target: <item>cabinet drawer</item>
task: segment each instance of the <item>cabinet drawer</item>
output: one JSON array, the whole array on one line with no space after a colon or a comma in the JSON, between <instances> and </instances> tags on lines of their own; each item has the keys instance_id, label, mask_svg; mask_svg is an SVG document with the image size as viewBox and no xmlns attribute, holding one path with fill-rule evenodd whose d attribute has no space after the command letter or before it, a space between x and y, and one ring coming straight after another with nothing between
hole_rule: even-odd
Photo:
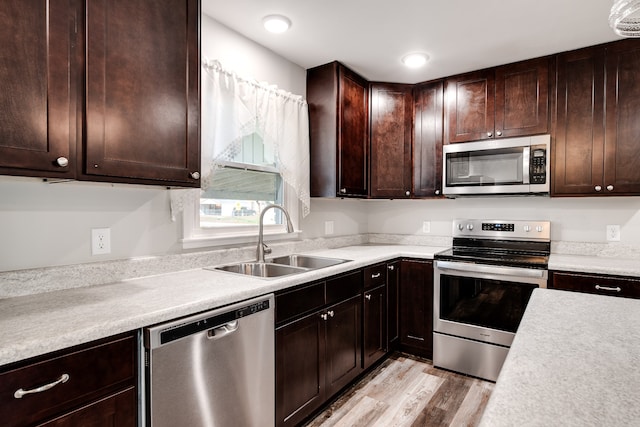
<instances>
[{"instance_id":1,"label":"cabinet drawer","mask_svg":"<svg viewBox=\"0 0 640 427\"><path fill-rule=\"evenodd\" d=\"M121 388L135 385L136 370L135 341L132 335L114 341L97 343L90 346L63 353L58 353L51 357L0 373L0 418L4 426L16 426L29 425L64 413ZM19 390L28 391L51 384L61 379L66 374L69 378L45 391L29 394L23 394L21 398L17 398L16 394Z\"/></svg>"},{"instance_id":2,"label":"cabinet drawer","mask_svg":"<svg viewBox=\"0 0 640 427\"><path fill-rule=\"evenodd\" d=\"M325 301L324 286L324 282L321 282L275 295L275 315L276 323L279 324L300 315L319 309L323 306Z\"/></svg>"},{"instance_id":3,"label":"cabinet drawer","mask_svg":"<svg viewBox=\"0 0 640 427\"><path fill-rule=\"evenodd\" d=\"M365 268L364 271L364 289L369 289L386 284L386 271L387 269L386 264L380 264Z\"/></svg>"},{"instance_id":4,"label":"cabinet drawer","mask_svg":"<svg viewBox=\"0 0 640 427\"><path fill-rule=\"evenodd\" d=\"M358 271L341 276L326 281L326 305L334 304L356 295L360 293L362 289L362 271Z\"/></svg>"},{"instance_id":5,"label":"cabinet drawer","mask_svg":"<svg viewBox=\"0 0 640 427\"><path fill-rule=\"evenodd\" d=\"M585 274L563 273L557 273L553 272L553 288L557 289L613 296L636 298L640 298L640 279L626 278Z\"/></svg>"}]
</instances>

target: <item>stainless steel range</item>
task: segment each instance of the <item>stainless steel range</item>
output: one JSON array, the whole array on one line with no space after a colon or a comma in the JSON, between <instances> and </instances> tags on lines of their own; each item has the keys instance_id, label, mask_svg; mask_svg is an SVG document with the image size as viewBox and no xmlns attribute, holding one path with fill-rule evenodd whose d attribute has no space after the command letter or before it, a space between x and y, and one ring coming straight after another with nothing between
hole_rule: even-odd
<instances>
[{"instance_id":1,"label":"stainless steel range","mask_svg":"<svg viewBox=\"0 0 640 427\"><path fill-rule=\"evenodd\" d=\"M435 255L434 270L434 344L433 361L435 366L493 381L497 378L532 292L536 287L546 288L548 277L548 259L550 251L550 221L513 221L460 219L453 222L453 248Z\"/></svg>"}]
</instances>

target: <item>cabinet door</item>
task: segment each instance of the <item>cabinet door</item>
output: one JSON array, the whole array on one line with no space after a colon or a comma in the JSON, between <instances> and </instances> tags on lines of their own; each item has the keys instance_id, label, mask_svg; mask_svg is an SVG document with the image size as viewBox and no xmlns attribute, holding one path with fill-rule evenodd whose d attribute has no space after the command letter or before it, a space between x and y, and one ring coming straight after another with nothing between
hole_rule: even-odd
<instances>
[{"instance_id":1,"label":"cabinet door","mask_svg":"<svg viewBox=\"0 0 640 427\"><path fill-rule=\"evenodd\" d=\"M493 138L495 113L495 77L493 68L450 78L445 81L446 99L446 128L447 134L445 139L447 143L465 142L484 139Z\"/></svg>"},{"instance_id":2,"label":"cabinet door","mask_svg":"<svg viewBox=\"0 0 640 427\"><path fill-rule=\"evenodd\" d=\"M371 85L371 148L370 163L371 183L370 196L377 197L402 198L411 196L412 181L412 140L411 136L412 128L413 103L410 85L375 83Z\"/></svg>"},{"instance_id":3,"label":"cabinet door","mask_svg":"<svg viewBox=\"0 0 640 427\"><path fill-rule=\"evenodd\" d=\"M72 69L74 62L74 27L75 11L71 6L71 1L3 0L0 5L0 80L2 87L0 91L0 173L20 175L48 176L60 178L74 178L75 157L72 150L75 146L75 82L76 76Z\"/></svg>"},{"instance_id":4,"label":"cabinet door","mask_svg":"<svg viewBox=\"0 0 640 427\"><path fill-rule=\"evenodd\" d=\"M276 426L293 426L297 425L325 401L325 370L326 362L325 358L326 346L325 335L326 321L320 316L325 313L317 312L280 328L276 330Z\"/></svg>"},{"instance_id":5,"label":"cabinet door","mask_svg":"<svg viewBox=\"0 0 640 427\"><path fill-rule=\"evenodd\" d=\"M387 350L387 312L386 308L387 302L387 285L383 285L364 292L363 306L363 367L366 369L386 354Z\"/></svg>"},{"instance_id":6,"label":"cabinet door","mask_svg":"<svg viewBox=\"0 0 640 427\"><path fill-rule=\"evenodd\" d=\"M433 265L431 261L425 261L403 260L401 264L400 293L400 342L402 350L431 359L433 351Z\"/></svg>"},{"instance_id":7,"label":"cabinet door","mask_svg":"<svg viewBox=\"0 0 640 427\"><path fill-rule=\"evenodd\" d=\"M413 153L413 197L433 197L441 195L442 181L443 111L443 81L418 85L414 90L414 130Z\"/></svg>"},{"instance_id":8,"label":"cabinet door","mask_svg":"<svg viewBox=\"0 0 640 427\"><path fill-rule=\"evenodd\" d=\"M630 39L608 45L606 53L606 119L604 167L603 193L615 195L626 194L640 195L640 40Z\"/></svg>"},{"instance_id":9,"label":"cabinet door","mask_svg":"<svg viewBox=\"0 0 640 427\"><path fill-rule=\"evenodd\" d=\"M597 195L596 187L602 188L603 167L604 125L604 48L599 47L579 50L557 56L557 99L555 109L555 134L552 176L552 195Z\"/></svg>"},{"instance_id":10,"label":"cabinet door","mask_svg":"<svg viewBox=\"0 0 640 427\"><path fill-rule=\"evenodd\" d=\"M547 133L549 128L548 108L549 100L548 93L549 89L549 58L545 57L533 60L497 67L495 73L496 88L495 93L495 137L509 137Z\"/></svg>"},{"instance_id":11,"label":"cabinet door","mask_svg":"<svg viewBox=\"0 0 640 427\"><path fill-rule=\"evenodd\" d=\"M387 265L387 314L388 323L387 330L389 347L394 348L399 339L399 292L400 270L400 263L398 260Z\"/></svg>"},{"instance_id":12,"label":"cabinet door","mask_svg":"<svg viewBox=\"0 0 640 427\"><path fill-rule=\"evenodd\" d=\"M341 65L339 71L339 86L338 103L339 107L338 130L338 195L347 195L366 196L368 192L368 166L367 162L369 141L368 102L368 83L352 72ZM332 149L330 146L324 149Z\"/></svg>"},{"instance_id":13,"label":"cabinet door","mask_svg":"<svg viewBox=\"0 0 640 427\"><path fill-rule=\"evenodd\" d=\"M361 339L361 294L348 300L327 308L326 333L326 350L327 354L326 375L327 397L332 396L352 381L358 374L362 372L361 361L362 354Z\"/></svg>"},{"instance_id":14,"label":"cabinet door","mask_svg":"<svg viewBox=\"0 0 640 427\"><path fill-rule=\"evenodd\" d=\"M612 296L633 298L640 299L640 280L636 278L627 278L590 274L562 272L553 272L551 278L551 286L556 289Z\"/></svg>"},{"instance_id":15,"label":"cabinet door","mask_svg":"<svg viewBox=\"0 0 640 427\"><path fill-rule=\"evenodd\" d=\"M137 404L137 394L134 388L130 388L126 390L83 407L77 410L48 422L40 425L50 427L100 426L123 427L135 427L137 424L136 408Z\"/></svg>"},{"instance_id":16,"label":"cabinet door","mask_svg":"<svg viewBox=\"0 0 640 427\"><path fill-rule=\"evenodd\" d=\"M87 2L86 25L86 139L85 144L86 156L85 173L93 177L118 177L151 180L189 186L199 186L199 179L194 179L191 174L200 170L199 142L199 36L198 31L199 9L197 0L172 0L160 2L149 0L118 1L98 0Z\"/></svg>"}]
</instances>

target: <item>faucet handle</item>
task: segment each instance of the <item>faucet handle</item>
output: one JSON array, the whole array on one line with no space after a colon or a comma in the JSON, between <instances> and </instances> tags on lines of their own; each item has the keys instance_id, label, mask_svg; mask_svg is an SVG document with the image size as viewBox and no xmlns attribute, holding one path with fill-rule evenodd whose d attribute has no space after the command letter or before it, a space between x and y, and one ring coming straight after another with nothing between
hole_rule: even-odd
<instances>
[{"instance_id":1,"label":"faucet handle","mask_svg":"<svg viewBox=\"0 0 640 427\"><path fill-rule=\"evenodd\" d=\"M272 253L272 249L270 247L269 248L267 244L264 243L262 244L264 249L263 252L264 254L268 254Z\"/></svg>"}]
</instances>

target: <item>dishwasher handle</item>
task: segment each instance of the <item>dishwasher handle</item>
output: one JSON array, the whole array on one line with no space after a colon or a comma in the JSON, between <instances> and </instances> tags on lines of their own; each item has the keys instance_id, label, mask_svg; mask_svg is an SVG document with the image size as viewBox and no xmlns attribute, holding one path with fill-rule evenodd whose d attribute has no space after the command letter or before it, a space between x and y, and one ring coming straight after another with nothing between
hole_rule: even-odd
<instances>
[{"instance_id":1,"label":"dishwasher handle","mask_svg":"<svg viewBox=\"0 0 640 427\"><path fill-rule=\"evenodd\" d=\"M218 327L208 330L208 338L215 340L220 339L226 336L235 332L239 327L239 320L235 320L228 323Z\"/></svg>"}]
</instances>

